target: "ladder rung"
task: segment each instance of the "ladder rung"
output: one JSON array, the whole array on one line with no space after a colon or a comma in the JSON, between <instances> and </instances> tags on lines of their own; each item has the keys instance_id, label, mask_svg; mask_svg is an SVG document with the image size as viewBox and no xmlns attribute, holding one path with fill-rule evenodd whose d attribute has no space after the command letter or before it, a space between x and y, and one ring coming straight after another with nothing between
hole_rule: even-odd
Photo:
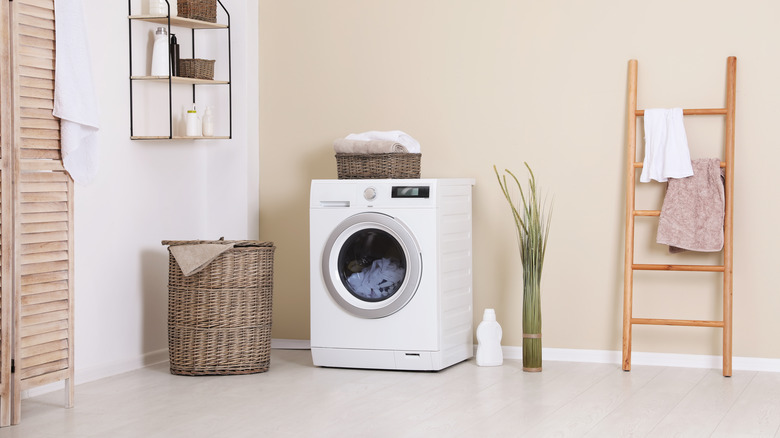
<instances>
[{"instance_id":1,"label":"ladder rung","mask_svg":"<svg viewBox=\"0 0 780 438\"><path fill-rule=\"evenodd\" d=\"M634 216L651 216L649 217L656 216L660 216L661 211L659 210L633 210Z\"/></svg>"},{"instance_id":2,"label":"ladder rung","mask_svg":"<svg viewBox=\"0 0 780 438\"><path fill-rule=\"evenodd\" d=\"M663 319L635 318L631 318L631 324L656 325L681 326L712 327L723 327L724 325L723 321L686 320Z\"/></svg>"},{"instance_id":3,"label":"ladder rung","mask_svg":"<svg viewBox=\"0 0 780 438\"><path fill-rule=\"evenodd\" d=\"M708 108L706 109L683 109L683 115L727 115L727 108ZM644 110L636 110L635 112L636 116L644 116Z\"/></svg>"},{"instance_id":4,"label":"ladder rung","mask_svg":"<svg viewBox=\"0 0 780 438\"><path fill-rule=\"evenodd\" d=\"M634 162L633 165L634 168L643 168L643 162ZM720 163L720 168L725 168L726 166L726 162L722 161Z\"/></svg>"},{"instance_id":5,"label":"ladder rung","mask_svg":"<svg viewBox=\"0 0 780 438\"><path fill-rule=\"evenodd\" d=\"M695 271L718 272L724 272L724 266L720 265L678 265L656 264L632 264L632 270L642 270L649 271L647 270L664 271Z\"/></svg>"}]
</instances>

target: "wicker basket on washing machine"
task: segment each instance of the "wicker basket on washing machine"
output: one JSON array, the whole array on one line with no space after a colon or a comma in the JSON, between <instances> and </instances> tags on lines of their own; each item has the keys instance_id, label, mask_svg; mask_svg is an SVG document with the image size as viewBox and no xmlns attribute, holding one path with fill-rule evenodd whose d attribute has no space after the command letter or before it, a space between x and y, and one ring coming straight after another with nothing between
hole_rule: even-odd
<instances>
[{"instance_id":1,"label":"wicker basket on washing machine","mask_svg":"<svg viewBox=\"0 0 780 438\"><path fill-rule=\"evenodd\" d=\"M354 153L336 153L338 179L385 179L389 178L404 179L413 179L420 178L421 158L421 153L380 153L376 154Z\"/></svg>"}]
</instances>

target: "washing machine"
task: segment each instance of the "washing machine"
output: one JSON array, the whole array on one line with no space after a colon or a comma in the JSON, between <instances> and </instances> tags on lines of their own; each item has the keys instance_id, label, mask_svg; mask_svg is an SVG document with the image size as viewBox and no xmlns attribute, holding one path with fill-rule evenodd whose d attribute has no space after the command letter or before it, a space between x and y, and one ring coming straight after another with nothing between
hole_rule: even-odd
<instances>
[{"instance_id":1,"label":"washing machine","mask_svg":"<svg viewBox=\"0 0 780 438\"><path fill-rule=\"evenodd\" d=\"M313 180L311 187L310 207L311 349L314 365L329 367L438 371L473 356L472 261L472 179L375 179L371 180Z\"/></svg>"}]
</instances>

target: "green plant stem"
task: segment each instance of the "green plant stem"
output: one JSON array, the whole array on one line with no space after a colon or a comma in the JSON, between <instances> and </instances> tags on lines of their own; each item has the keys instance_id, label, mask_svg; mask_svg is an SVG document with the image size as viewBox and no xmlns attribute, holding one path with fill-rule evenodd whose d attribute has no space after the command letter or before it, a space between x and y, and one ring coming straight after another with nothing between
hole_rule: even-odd
<instances>
[{"instance_id":1,"label":"green plant stem","mask_svg":"<svg viewBox=\"0 0 780 438\"><path fill-rule=\"evenodd\" d=\"M507 175L500 176L495 165L494 170L503 193L510 207L515 224L517 238L523 272L523 318L522 325L524 334L540 336L533 338L523 337L523 368L541 370L541 321L540 288L542 270L551 220L551 207L546 209L544 203L540 200L534 174L529 165L524 163L530 175L528 182L528 189L525 193L517 177L510 170L505 170L517 187L521 198L516 206L510 193Z\"/></svg>"}]
</instances>

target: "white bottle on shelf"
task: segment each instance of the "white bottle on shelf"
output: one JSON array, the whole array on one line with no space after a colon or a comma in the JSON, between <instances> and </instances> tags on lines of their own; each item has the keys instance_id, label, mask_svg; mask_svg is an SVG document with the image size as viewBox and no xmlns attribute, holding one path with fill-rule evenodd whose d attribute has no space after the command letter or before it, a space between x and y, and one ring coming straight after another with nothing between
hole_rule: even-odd
<instances>
[{"instance_id":1,"label":"white bottle on shelf","mask_svg":"<svg viewBox=\"0 0 780 438\"><path fill-rule=\"evenodd\" d=\"M167 14L167 6L164 0L147 0L147 9L149 15L158 16L163 16Z\"/></svg>"},{"instance_id":2,"label":"white bottle on shelf","mask_svg":"<svg viewBox=\"0 0 780 438\"><path fill-rule=\"evenodd\" d=\"M479 325L476 332L477 335L478 345L476 356L476 361L478 366L498 366L503 364L503 356L500 343L502 336L502 328L496 320L495 310L491 308L484 310L483 320Z\"/></svg>"},{"instance_id":3,"label":"white bottle on shelf","mask_svg":"<svg viewBox=\"0 0 780 438\"><path fill-rule=\"evenodd\" d=\"M152 55L151 72L151 76L168 76L170 72L169 67L170 61L168 35L167 30L163 27L158 27L155 33Z\"/></svg>"},{"instance_id":4,"label":"white bottle on shelf","mask_svg":"<svg viewBox=\"0 0 780 438\"><path fill-rule=\"evenodd\" d=\"M214 122L210 106L207 106L202 119L202 135L205 137L210 137L214 136Z\"/></svg>"},{"instance_id":5,"label":"white bottle on shelf","mask_svg":"<svg viewBox=\"0 0 780 438\"><path fill-rule=\"evenodd\" d=\"M186 137L197 137L201 135L201 130L200 121L197 114L195 105L193 102L192 109L188 110L186 117Z\"/></svg>"}]
</instances>

